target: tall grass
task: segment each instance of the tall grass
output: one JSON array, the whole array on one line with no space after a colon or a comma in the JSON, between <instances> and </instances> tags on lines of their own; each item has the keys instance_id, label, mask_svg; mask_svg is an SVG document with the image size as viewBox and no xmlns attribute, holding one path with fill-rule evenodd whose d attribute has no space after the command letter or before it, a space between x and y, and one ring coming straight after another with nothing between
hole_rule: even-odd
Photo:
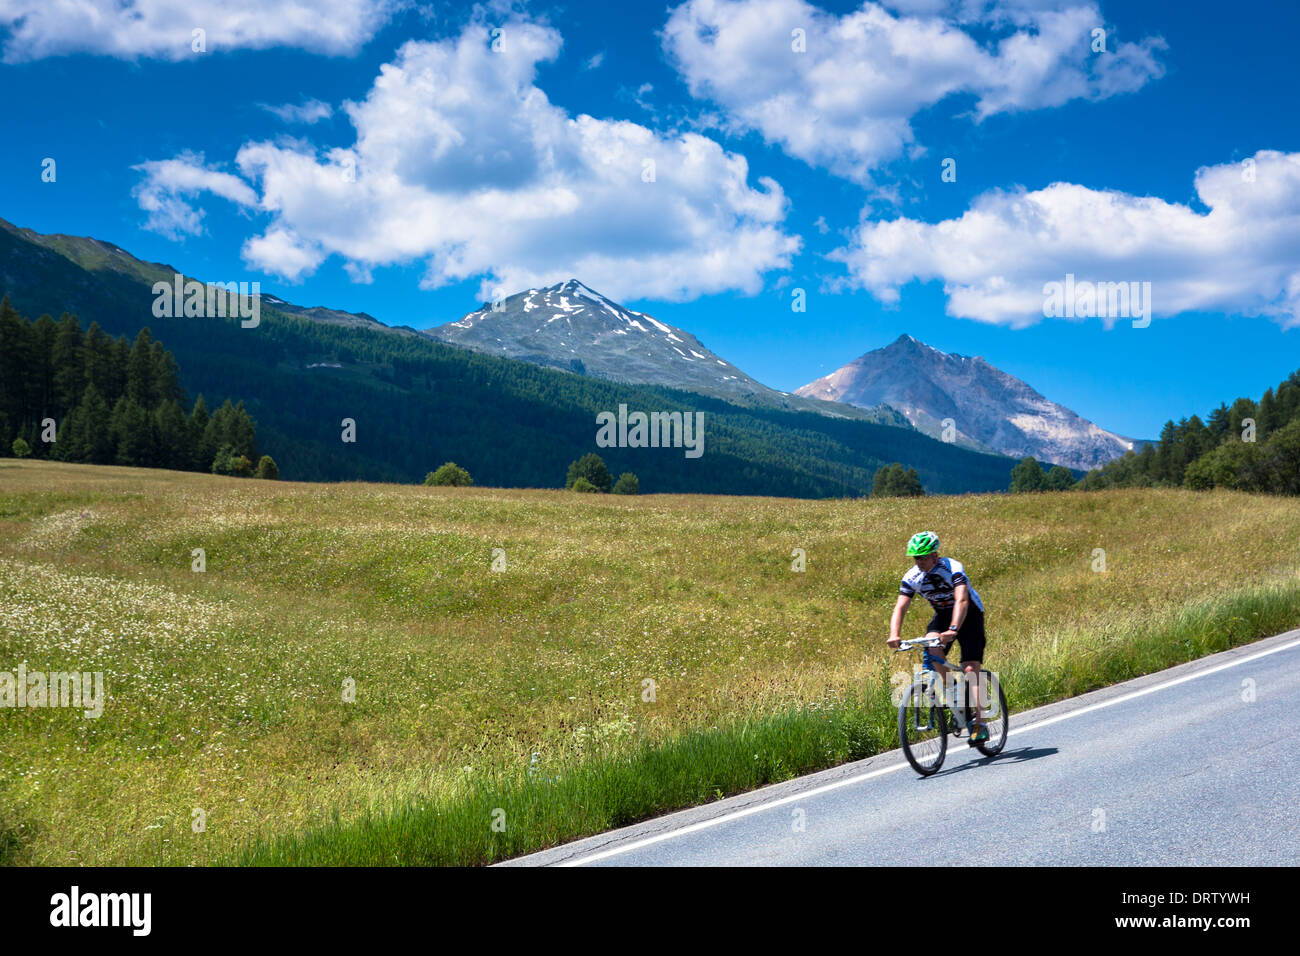
<instances>
[{"instance_id":1,"label":"tall grass","mask_svg":"<svg viewBox=\"0 0 1300 956\"><path fill-rule=\"evenodd\" d=\"M337 822L299 834L257 839L223 862L247 865L470 865L490 863L897 748L896 711L889 700L887 675L882 673L858 691L852 687L833 703L733 722L708 730L695 730L629 752L596 755L582 762L548 767L543 774L497 774L441 801L408 803L344 824ZM1255 588L1177 608L1154 621L1114 623L1099 633L1074 632L1040 654L1018 658L1001 677L1011 711L1070 697L1220 651L1296 625L1300 583Z\"/></svg>"}]
</instances>

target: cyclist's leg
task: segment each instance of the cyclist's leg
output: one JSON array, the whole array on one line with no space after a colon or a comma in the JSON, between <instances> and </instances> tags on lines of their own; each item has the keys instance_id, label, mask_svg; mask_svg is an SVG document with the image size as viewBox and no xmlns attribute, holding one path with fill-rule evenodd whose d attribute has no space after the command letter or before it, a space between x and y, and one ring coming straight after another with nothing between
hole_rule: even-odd
<instances>
[{"instance_id":1,"label":"cyclist's leg","mask_svg":"<svg viewBox=\"0 0 1300 956\"><path fill-rule=\"evenodd\" d=\"M927 657L942 678L950 667L950 664L942 647L932 647L924 649ZM927 632L926 639L932 640L939 637L939 632Z\"/></svg>"},{"instance_id":2,"label":"cyclist's leg","mask_svg":"<svg viewBox=\"0 0 1300 956\"><path fill-rule=\"evenodd\" d=\"M936 611L927 627L926 640L938 639L943 631L949 628L951 612ZM946 654L942 649L926 648L926 656L932 663L941 681L946 685L949 668Z\"/></svg>"},{"instance_id":3,"label":"cyclist's leg","mask_svg":"<svg viewBox=\"0 0 1300 956\"><path fill-rule=\"evenodd\" d=\"M945 706L948 702L946 691L946 676L949 669L946 665L946 660L942 655L934 653L934 648L924 648L922 659L922 664L930 679L927 684L929 696L928 702L930 706Z\"/></svg>"},{"instance_id":4,"label":"cyclist's leg","mask_svg":"<svg viewBox=\"0 0 1300 956\"><path fill-rule=\"evenodd\" d=\"M966 682L968 698L970 704L972 723L977 725L984 722L983 713L984 703L980 683L981 661L963 660L960 665L962 676Z\"/></svg>"},{"instance_id":5,"label":"cyclist's leg","mask_svg":"<svg viewBox=\"0 0 1300 956\"><path fill-rule=\"evenodd\" d=\"M971 706L976 723L983 723L983 711L988 702L983 699L983 690L980 679L985 645L984 614L972 605L967 617L963 622L957 638L961 652L961 670L968 683Z\"/></svg>"}]
</instances>

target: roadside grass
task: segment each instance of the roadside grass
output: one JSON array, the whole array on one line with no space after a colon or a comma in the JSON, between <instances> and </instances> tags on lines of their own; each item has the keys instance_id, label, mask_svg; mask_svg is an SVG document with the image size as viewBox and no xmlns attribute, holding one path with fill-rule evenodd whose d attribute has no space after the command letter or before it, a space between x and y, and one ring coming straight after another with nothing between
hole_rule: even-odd
<instances>
[{"instance_id":1,"label":"roadside grass","mask_svg":"<svg viewBox=\"0 0 1300 956\"><path fill-rule=\"evenodd\" d=\"M945 552L964 560L989 609L989 667L1002 673L1013 712L1297 626L1300 510L1286 498L1164 490L1045 495L812 501L701 496L590 497L558 491L263 482L191 474L3 460L0 472L0 670L103 670L109 702L98 721L61 709L0 710L0 864L485 863L895 747L889 676L911 664L882 645L909 534L923 526L941 532ZM929 616L916 605L906 630L919 634ZM206 572L191 571L193 548L205 549ZM505 549L506 571L492 572L492 548ZM806 551L807 571L792 571L793 549ZM1107 572L1093 572L1095 548L1105 548Z\"/></svg>"},{"instance_id":2,"label":"roadside grass","mask_svg":"<svg viewBox=\"0 0 1300 956\"><path fill-rule=\"evenodd\" d=\"M851 691L830 703L689 732L629 753L598 754L582 762L546 766L539 771L496 775L446 799L406 803L347 824L335 822L305 833L257 839L222 862L240 865L475 865L495 862L883 752L897 748L896 708L890 704L887 681L868 681L861 697ZM1179 608L1152 622L1108 625L1099 635L1073 631L1048 653L1025 656L1000 675L1012 712L1067 698L1214 653L1295 626L1300 584L1277 584Z\"/></svg>"}]
</instances>

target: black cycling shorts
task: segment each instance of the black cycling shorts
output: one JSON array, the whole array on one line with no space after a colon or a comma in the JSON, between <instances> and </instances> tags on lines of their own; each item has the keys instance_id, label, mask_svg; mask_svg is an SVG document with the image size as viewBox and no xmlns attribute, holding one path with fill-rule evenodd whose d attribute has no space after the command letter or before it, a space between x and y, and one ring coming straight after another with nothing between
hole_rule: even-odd
<instances>
[{"instance_id":1,"label":"black cycling shorts","mask_svg":"<svg viewBox=\"0 0 1300 956\"><path fill-rule=\"evenodd\" d=\"M985 636L984 613L971 602L954 643L960 644L960 655L956 660L960 662L975 661L982 663L986 640ZM927 628L927 632L942 632L949 629L951 622L952 608L936 611ZM948 658L953 659L950 652Z\"/></svg>"}]
</instances>

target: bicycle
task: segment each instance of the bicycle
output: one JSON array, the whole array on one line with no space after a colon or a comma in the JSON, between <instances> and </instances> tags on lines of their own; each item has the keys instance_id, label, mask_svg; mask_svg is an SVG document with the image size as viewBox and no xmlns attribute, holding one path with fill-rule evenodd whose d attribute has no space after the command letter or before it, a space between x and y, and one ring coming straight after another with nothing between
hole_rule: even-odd
<instances>
[{"instance_id":1,"label":"bicycle","mask_svg":"<svg viewBox=\"0 0 1300 956\"><path fill-rule=\"evenodd\" d=\"M971 712L969 682L962 680L964 693L961 706L953 708L947 700L946 688L942 685L936 690L937 671L927 665L927 673L909 687L902 697L898 712L898 721L900 745L910 765L922 776L932 775L939 770L945 758L949 731L957 739L969 728ZM1001 752L1005 744L1008 728L1008 712L1005 695L995 675L981 667L981 685L997 693L986 698L984 719L990 739L974 744L986 757L993 757ZM940 638L902 640L895 652L941 646ZM949 671L961 674L959 667L948 664ZM996 709L990 708L991 696L996 696Z\"/></svg>"}]
</instances>

